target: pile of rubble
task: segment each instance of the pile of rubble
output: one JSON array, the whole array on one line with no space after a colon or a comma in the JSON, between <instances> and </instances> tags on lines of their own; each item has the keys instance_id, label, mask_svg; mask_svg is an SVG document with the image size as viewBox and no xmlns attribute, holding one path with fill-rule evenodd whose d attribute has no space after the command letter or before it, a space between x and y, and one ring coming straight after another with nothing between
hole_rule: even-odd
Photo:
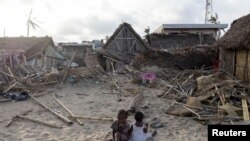
<instances>
[{"instance_id":1,"label":"pile of rubble","mask_svg":"<svg viewBox=\"0 0 250 141\"><path fill-rule=\"evenodd\" d=\"M228 122L232 123L244 120L249 120L249 107L248 109L250 103L249 92L250 89L239 81L233 78L233 77L221 72L208 75L201 74L194 71L192 74L190 70L189 75L184 76L184 73L180 73L173 80L168 83L167 87L163 93L158 97L167 98L174 103L166 111L167 114L182 116L187 116L192 117L202 122L202 123L217 124Z\"/></svg>"},{"instance_id":2,"label":"pile of rubble","mask_svg":"<svg viewBox=\"0 0 250 141\"><path fill-rule=\"evenodd\" d=\"M153 65L157 66L161 68L171 68L183 70L188 69L192 69L212 66L213 61L216 56L216 50L204 48L200 48L196 47L198 48L185 48L177 50L159 50L155 49L153 50L149 50L136 56L132 61L131 64L134 68L139 70L140 69L147 66L153 66Z\"/></svg>"}]
</instances>

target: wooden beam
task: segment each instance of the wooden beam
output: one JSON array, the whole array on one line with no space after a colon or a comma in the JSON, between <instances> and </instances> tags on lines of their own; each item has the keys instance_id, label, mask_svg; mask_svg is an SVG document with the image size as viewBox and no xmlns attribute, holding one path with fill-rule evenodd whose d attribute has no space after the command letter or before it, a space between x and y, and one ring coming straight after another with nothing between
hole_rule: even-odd
<instances>
[{"instance_id":1,"label":"wooden beam","mask_svg":"<svg viewBox=\"0 0 250 141\"><path fill-rule=\"evenodd\" d=\"M74 114L63 104L56 98L54 96L54 100L62 107L72 116L74 116ZM84 125L83 122L82 122L78 119L75 120L82 126Z\"/></svg>"},{"instance_id":2,"label":"wooden beam","mask_svg":"<svg viewBox=\"0 0 250 141\"><path fill-rule=\"evenodd\" d=\"M31 98L44 108L46 109L56 116L63 121L68 124L73 124L73 122L67 118L57 113L45 105L39 101L34 97L31 95L29 95Z\"/></svg>"},{"instance_id":3,"label":"wooden beam","mask_svg":"<svg viewBox=\"0 0 250 141\"><path fill-rule=\"evenodd\" d=\"M18 118L19 118L30 121L36 123L44 125L55 128L64 128L62 126L54 125L54 124L39 120L32 118L19 115L15 116Z\"/></svg>"},{"instance_id":4,"label":"wooden beam","mask_svg":"<svg viewBox=\"0 0 250 141\"><path fill-rule=\"evenodd\" d=\"M136 41L135 39L130 49L130 52L132 52L132 48L133 49L136 42Z\"/></svg>"}]
</instances>

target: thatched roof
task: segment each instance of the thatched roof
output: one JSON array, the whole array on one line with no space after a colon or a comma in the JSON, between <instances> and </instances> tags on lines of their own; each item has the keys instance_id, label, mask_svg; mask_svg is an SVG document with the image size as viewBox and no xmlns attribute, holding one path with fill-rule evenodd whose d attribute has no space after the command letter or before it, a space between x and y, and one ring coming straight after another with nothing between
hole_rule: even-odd
<instances>
[{"instance_id":1,"label":"thatched roof","mask_svg":"<svg viewBox=\"0 0 250 141\"><path fill-rule=\"evenodd\" d=\"M121 29L122 30L123 27L127 27L130 31L130 33L131 31L133 35L134 34L138 41L142 43L145 48L147 48L146 44L144 42L141 38L139 34L133 29L131 25L125 22L121 24L120 25L115 31L112 35L107 41L104 45L103 48L106 49L112 42L119 33Z\"/></svg>"},{"instance_id":2,"label":"thatched roof","mask_svg":"<svg viewBox=\"0 0 250 141\"><path fill-rule=\"evenodd\" d=\"M0 40L0 50L19 50L23 50L27 59L30 59L34 57L39 54L43 53L48 46L54 46L54 43L51 37L1 37Z\"/></svg>"},{"instance_id":3,"label":"thatched roof","mask_svg":"<svg viewBox=\"0 0 250 141\"><path fill-rule=\"evenodd\" d=\"M234 21L231 25L231 27L221 39L216 42L215 46L225 48L231 49L236 48L246 48L250 49L250 14L247 15L242 17Z\"/></svg>"}]
</instances>

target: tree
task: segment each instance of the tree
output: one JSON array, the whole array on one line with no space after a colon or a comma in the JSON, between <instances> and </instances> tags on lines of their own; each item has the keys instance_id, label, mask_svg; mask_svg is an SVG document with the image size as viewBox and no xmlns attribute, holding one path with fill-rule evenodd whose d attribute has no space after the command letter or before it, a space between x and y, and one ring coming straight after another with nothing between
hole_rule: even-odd
<instances>
[{"instance_id":1,"label":"tree","mask_svg":"<svg viewBox=\"0 0 250 141\"><path fill-rule=\"evenodd\" d=\"M28 17L27 21L26 25L27 23L27 37L29 37L30 28L31 26L34 30L40 27L37 23L37 21L34 21L37 19L33 17L31 17L32 13L32 8L31 10Z\"/></svg>"},{"instance_id":2,"label":"tree","mask_svg":"<svg viewBox=\"0 0 250 141\"><path fill-rule=\"evenodd\" d=\"M150 30L149 25L147 29L146 27L144 31L146 34L149 34Z\"/></svg>"},{"instance_id":3,"label":"tree","mask_svg":"<svg viewBox=\"0 0 250 141\"><path fill-rule=\"evenodd\" d=\"M216 12L214 17L212 14L211 17L208 21L209 21L214 24L216 24L220 23L218 20L218 14Z\"/></svg>"},{"instance_id":4,"label":"tree","mask_svg":"<svg viewBox=\"0 0 250 141\"><path fill-rule=\"evenodd\" d=\"M213 14L210 19L207 21L209 21L214 24L219 24L220 22L218 19L218 15L216 12L214 17ZM219 39L220 38L222 34L220 30L219 30L217 34L217 37L215 38ZM225 30L223 29L222 30L225 34Z\"/></svg>"}]
</instances>

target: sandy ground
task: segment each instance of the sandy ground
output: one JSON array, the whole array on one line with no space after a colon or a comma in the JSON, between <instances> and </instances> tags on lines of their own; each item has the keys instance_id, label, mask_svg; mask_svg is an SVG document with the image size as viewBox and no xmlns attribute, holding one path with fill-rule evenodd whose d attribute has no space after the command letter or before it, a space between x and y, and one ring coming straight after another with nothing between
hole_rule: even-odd
<instances>
[{"instance_id":1,"label":"sandy ground","mask_svg":"<svg viewBox=\"0 0 250 141\"><path fill-rule=\"evenodd\" d=\"M104 141L106 137L109 138L110 128L111 122L105 121L99 121L81 120L84 122L84 126L80 126L76 121L73 125L68 125L63 122L47 111L35 102L30 99L25 101L0 103L0 141ZM115 118L118 110L122 108L127 109L128 105L135 94L131 93L125 90L136 89L135 85L131 84L128 77L118 75L117 79L124 91L121 103L116 101L116 97L112 94L102 93L110 91L108 82L104 82L97 78L83 80L74 85L68 84L58 84L54 86L51 86L41 93L48 93L47 95L36 97L41 101L56 111L68 117L68 114L53 100L53 96L58 95L58 99L75 114L87 116L107 117L111 117ZM155 137L155 141L203 141L207 140L207 127L189 118L179 117L168 115L164 112L171 104L170 102L164 99L157 98L157 94L161 93L160 89L145 88L144 96L145 95L144 103L148 103L148 108L142 110L146 116L145 121L150 121L154 118L159 118L163 123L163 127L156 130L159 132ZM9 119L16 115L20 114L25 112L27 117L31 117L59 125L63 125L62 129L53 128L20 119L15 120L9 127L5 127ZM133 116L129 116L129 120L133 122Z\"/></svg>"}]
</instances>

